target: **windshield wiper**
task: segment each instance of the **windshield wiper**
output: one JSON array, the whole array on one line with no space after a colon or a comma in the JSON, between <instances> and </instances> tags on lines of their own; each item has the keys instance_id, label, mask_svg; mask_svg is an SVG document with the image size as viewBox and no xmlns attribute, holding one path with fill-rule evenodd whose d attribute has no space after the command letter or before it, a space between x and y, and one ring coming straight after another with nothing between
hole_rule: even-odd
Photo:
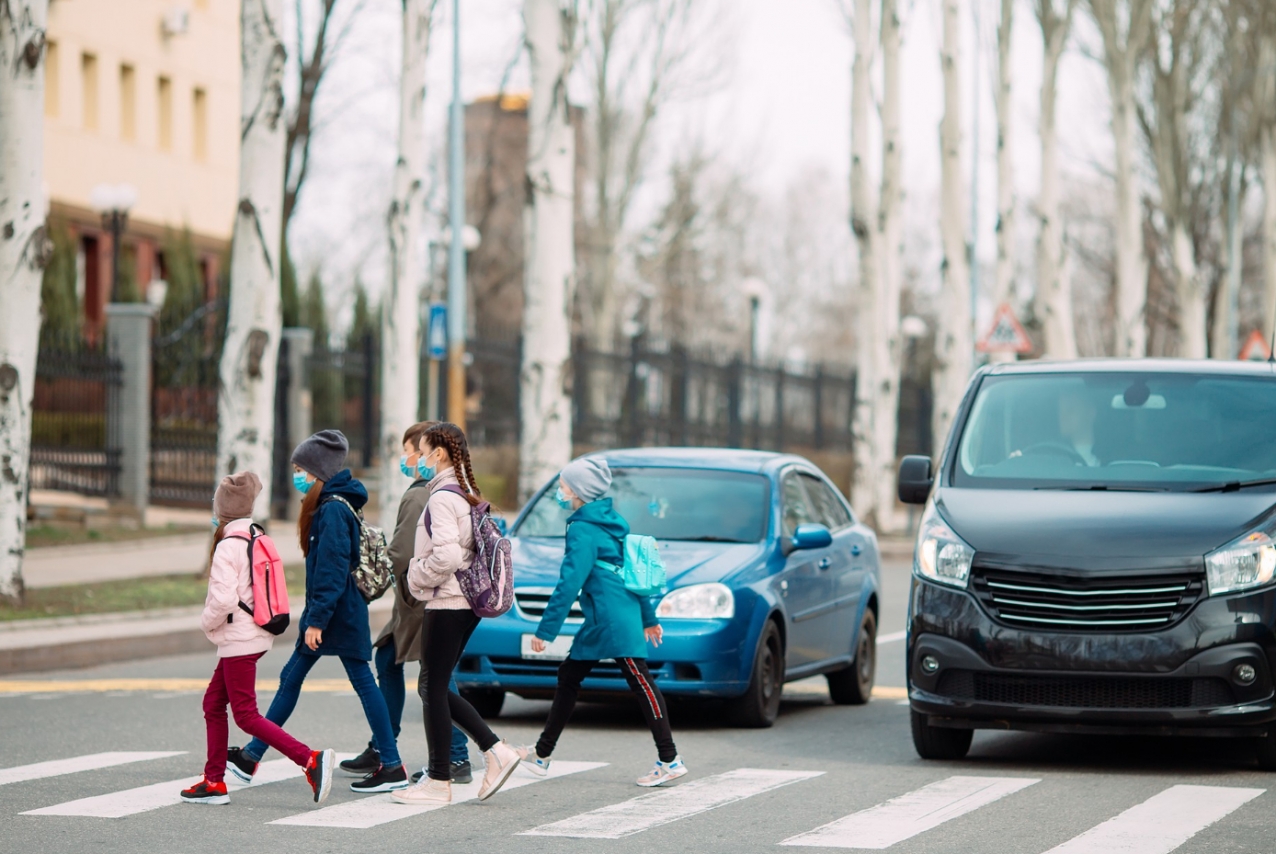
<instances>
[{"instance_id":1,"label":"windshield wiper","mask_svg":"<svg viewBox=\"0 0 1276 854\"><path fill-rule=\"evenodd\" d=\"M738 538L733 538L710 535L696 536L698 537L681 538L677 541L690 542L705 542L728 543L733 543L737 544L741 542Z\"/></svg>"},{"instance_id":2,"label":"windshield wiper","mask_svg":"<svg viewBox=\"0 0 1276 854\"><path fill-rule=\"evenodd\" d=\"M1162 492L1169 491L1163 488L1119 485L1094 484L1082 486L1067 486L1035 487L1036 490L1075 491L1101 491L1124 492Z\"/></svg>"},{"instance_id":3,"label":"windshield wiper","mask_svg":"<svg viewBox=\"0 0 1276 854\"><path fill-rule=\"evenodd\" d=\"M1232 481L1207 487L1192 490L1192 492L1201 493L1219 492L1220 493L1234 492L1245 488L1276 484L1276 478L1271 477L1245 481Z\"/></svg>"}]
</instances>

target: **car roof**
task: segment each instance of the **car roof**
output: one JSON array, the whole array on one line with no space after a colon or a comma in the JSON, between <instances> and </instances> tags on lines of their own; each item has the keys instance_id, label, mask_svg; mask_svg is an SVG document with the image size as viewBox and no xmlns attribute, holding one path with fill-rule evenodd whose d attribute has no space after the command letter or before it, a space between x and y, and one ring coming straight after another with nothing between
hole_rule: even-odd
<instances>
[{"instance_id":1,"label":"car roof","mask_svg":"<svg viewBox=\"0 0 1276 854\"><path fill-rule=\"evenodd\" d=\"M601 456L613 467L661 466L708 469L763 473L772 471L787 464L800 463L811 465L807 460L798 456L765 451L725 448L689 447L654 447L619 449L595 452L586 456Z\"/></svg>"},{"instance_id":2,"label":"car roof","mask_svg":"<svg viewBox=\"0 0 1276 854\"><path fill-rule=\"evenodd\" d=\"M1197 360L1158 358L1119 359L1114 358L1051 361L1039 360L990 365L983 370L988 375L1094 373L1203 374L1245 376L1276 376L1276 364L1264 361L1210 360Z\"/></svg>"}]
</instances>

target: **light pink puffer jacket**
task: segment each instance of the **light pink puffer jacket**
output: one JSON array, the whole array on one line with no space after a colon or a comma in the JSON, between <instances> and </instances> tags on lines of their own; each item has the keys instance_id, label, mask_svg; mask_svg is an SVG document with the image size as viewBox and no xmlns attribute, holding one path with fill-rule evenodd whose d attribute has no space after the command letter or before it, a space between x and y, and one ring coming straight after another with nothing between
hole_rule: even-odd
<instances>
[{"instance_id":1,"label":"light pink puffer jacket","mask_svg":"<svg viewBox=\"0 0 1276 854\"><path fill-rule=\"evenodd\" d=\"M450 467L439 472L429 484L431 493L426 505L431 518L430 534L425 529L425 510L417 522L414 553L408 568L408 585L410 593L418 600L424 602L426 610L462 610L471 608L455 575L458 569L470 566L476 556L470 504L461 496L449 491L441 491L440 486L459 484L454 469Z\"/></svg>"},{"instance_id":2,"label":"light pink puffer jacket","mask_svg":"<svg viewBox=\"0 0 1276 854\"><path fill-rule=\"evenodd\" d=\"M208 593L201 617L201 626L209 640L218 647L218 657L222 658L249 655L268 651L272 648L274 636L254 622L252 615L239 607L241 601L251 609L254 602L252 590L252 574L248 556L248 542L238 536L231 538L230 534L249 534L251 526L250 518L228 522L225 527L225 536L215 549L210 570ZM228 622L227 617L232 615L234 621Z\"/></svg>"}]
</instances>

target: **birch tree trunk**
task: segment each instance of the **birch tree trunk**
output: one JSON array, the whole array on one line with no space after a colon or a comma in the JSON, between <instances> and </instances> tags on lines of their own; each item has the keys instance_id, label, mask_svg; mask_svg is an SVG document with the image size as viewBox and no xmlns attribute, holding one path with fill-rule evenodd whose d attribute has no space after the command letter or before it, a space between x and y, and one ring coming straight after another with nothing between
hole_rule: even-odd
<instances>
[{"instance_id":1,"label":"birch tree trunk","mask_svg":"<svg viewBox=\"0 0 1276 854\"><path fill-rule=\"evenodd\" d=\"M394 196L387 216L390 244L390 274L387 293L382 305L381 344L381 480L380 511L383 527L392 528L397 518L397 504L409 482L399 470L403 432L418 419L421 324L421 289L425 273L421 242L424 230L427 151L424 123L427 60L435 0L402 0L403 19L398 154L394 177Z\"/></svg>"},{"instance_id":2,"label":"birch tree trunk","mask_svg":"<svg viewBox=\"0 0 1276 854\"><path fill-rule=\"evenodd\" d=\"M1015 0L1002 0L998 30L998 72L996 96L997 144L997 251L995 291L995 305L1009 304L1014 300L1016 208L1012 143L1012 91L1011 44ZM1017 355L1009 352L992 353L989 361L1014 361Z\"/></svg>"},{"instance_id":3,"label":"birch tree trunk","mask_svg":"<svg viewBox=\"0 0 1276 854\"><path fill-rule=\"evenodd\" d=\"M525 215L525 296L521 381L520 500L525 500L572 458L571 364L569 311L574 282L574 184L575 144L567 88L573 59L577 17L575 0L524 0L525 29L531 76L527 177L528 194Z\"/></svg>"},{"instance_id":4,"label":"birch tree trunk","mask_svg":"<svg viewBox=\"0 0 1276 854\"><path fill-rule=\"evenodd\" d=\"M1042 324L1044 356L1056 359L1071 359L1077 356L1070 280L1064 273L1064 237L1060 211L1057 120L1058 70L1070 28L1075 0L1067 0L1063 14L1056 12L1056 0L1037 0L1037 15L1043 37L1043 74L1040 95L1039 133L1041 153L1041 180L1038 207L1039 229L1037 249L1038 280L1035 297L1036 313Z\"/></svg>"},{"instance_id":5,"label":"birch tree trunk","mask_svg":"<svg viewBox=\"0 0 1276 854\"><path fill-rule=\"evenodd\" d=\"M243 3L241 11L241 135L239 199L233 231L229 307L225 346L220 366L218 476L249 469L259 475L264 487L254 507L254 518L264 520L268 517L273 469L274 407L278 347L281 334L280 282L281 262L279 256L284 180L283 73L286 53L281 38L282 0L259 0Z\"/></svg>"},{"instance_id":6,"label":"birch tree trunk","mask_svg":"<svg viewBox=\"0 0 1276 854\"><path fill-rule=\"evenodd\" d=\"M0 599L21 602L24 592L22 565L24 552L33 400L40 322L41 275L50 251L45 229L45 200L43 196L43 128L45 28L48 8L47 0L9 0L0 4L0 296L5 310L0 311Z\"/></svg>"},{"instance_id":7,"label":"birch tree trunk","mask_svg":"<svg viewBox=\"0 0 1276 854\"><path fill-rule=\"evenodd\" d=\"M1262 175L1264 196L1263 235L1263 265L1264 277L1262 311L1262 322L1265 339L1270 343L1276 326L1276 90L1270 74L1259 74L1259 102L1266 105L1266 113L1259 116L1262 126L1260 137ZM1260 43L1259 68L1271 70L1276 64L1276 37L1270 34L1263 37Z\"/></svg>"},{"instance_id":8,"label":"birch tree trunk","mask_svg":"<svg viewBox=\"0 0 1276 854\"><path fill-rule=\"evenodd\" d=\"M972 369L972 330L971 325L966 212L967 201L962 169L964 161L961 123L960 68L961 11L964 5L958 0L943 0L943 39L941 55L944 95L944 112L940 127L941 145L941 229L943 260L941 266L941 290L933 378L933 433L936 459L940 456Z\"/></svg>"}]
</instances>

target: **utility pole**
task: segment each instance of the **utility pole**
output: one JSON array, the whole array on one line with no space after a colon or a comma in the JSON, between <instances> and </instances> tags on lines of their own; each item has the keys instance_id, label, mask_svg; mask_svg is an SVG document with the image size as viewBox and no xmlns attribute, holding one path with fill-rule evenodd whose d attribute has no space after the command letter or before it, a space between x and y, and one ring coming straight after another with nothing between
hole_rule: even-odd
<instances>
[{"instance_id":1,"label":"utility pole","mask_svg":"<svg viewBox=\"0 0 1276 854\"><path fill-rule=\"evenodd\" d=\"M973 54L972 137L972 160L970 194L971 200L970 242L969 247L970 315L972 355L971 366L972 372L978 364L979 356L978 349L979 331L977 327L977 308L979 293L979 260L978 256L979 208L979 181L980 93L980 67L981 39L980 0L973 0L972 9L974 24Z\"/></svg>"},{"instance_id":2,"label":"utility pole","mask_svg":"<svg viewBox=\"0 0 1276 854\"><path fill-rule=\"evenodd\" d=\"M451 237L449 244L448 309L448 390L447 419L464 429L466 418L466 344L467 326L466 249L463 241L465 222L464 174L464 121L460 82L461 78L459 0L453 0L453 75L450 120L449 183L449 214Z\"/></svg>"}]
</instances>

